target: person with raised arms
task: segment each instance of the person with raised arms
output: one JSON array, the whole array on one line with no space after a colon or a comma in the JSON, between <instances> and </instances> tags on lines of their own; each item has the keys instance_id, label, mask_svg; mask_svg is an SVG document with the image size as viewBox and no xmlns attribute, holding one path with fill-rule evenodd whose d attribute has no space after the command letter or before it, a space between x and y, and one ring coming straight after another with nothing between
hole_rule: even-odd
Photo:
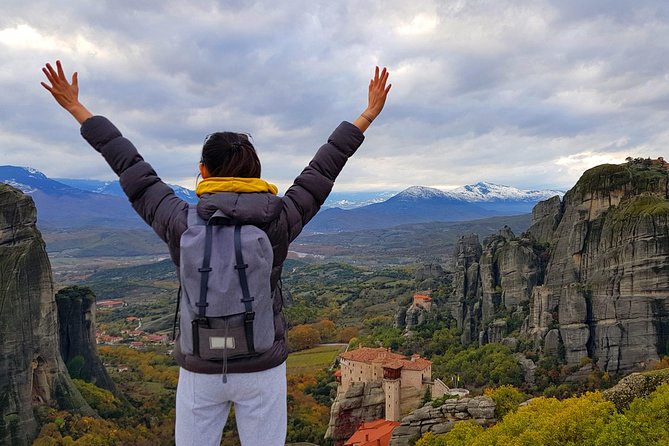
<instances>
[{"instance_id":1,"label":"person with raised arms","mask_svg":"<svg viewBox=\"0 0 669 446\"><path fill-rule=\"evenodd\" d=\"M180 328L174 351L180 369L177 389L175 438L177 445L219 446L230 408L233 402L241 443L245 446L284 446L287 426L287 405L285 361L287 357L286 330L280 280L289 245L316 214L331 191L335 180L347 161L363 142L363 134L383 110L390 87L388 70L377 67L368 87L368 106L352 123L344 121L333 132L283 196L277 196L277 187L261 179L261 165L253 145L245 133L217 132L207 136L203 145L199 168L202 178L196 189L199 200L196 206L183 201L162 181L129 140L106 117L93 115L79 100L78 74L66 77L61 62L57 60L55 68L48 63L42 68L47 80L41 84L81 125L81 134L90 145L101 154L116 174L134 209L168 246L171 257L177 267L182 288ZM240 289L241 317L205 314L216 306L215 288ZM260 323L260 310L251 307L262 300L263 288L267 288L270 325ZM211 237L229 237L234 248L212 248ZM204 230L216 224L234 228L228 233L221 229ZM204 246L205 253L191 249L193 245ZM239 356L232 353L242 346L244 351ZM264 334L270 340L259 341Z\"/></svg>"}]
</instances>

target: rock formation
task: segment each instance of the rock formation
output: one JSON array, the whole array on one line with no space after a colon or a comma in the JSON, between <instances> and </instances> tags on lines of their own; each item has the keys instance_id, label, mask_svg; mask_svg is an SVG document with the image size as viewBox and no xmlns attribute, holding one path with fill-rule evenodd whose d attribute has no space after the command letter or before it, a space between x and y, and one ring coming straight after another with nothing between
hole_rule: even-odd
<instances>
[{"instance_id":1,"label":"rock formation","mask_svg":"<svg viewBox=\"0 0 669 446\"><path fill-rule=\"evenodd\" d=\"M509 227L504 227L496 235L486 238L482 247L479 241L478 236L474 234L462 237L456 246L455 259L455 271L453 277L453 292L447 303L462 333L461 341L465 344L499 342L512 332L519 329L530 301L533 288L542 282L544 273L540 255L540 249L532 238L526 237L517 238Z\"/></svg>"},{"instance_id":2,"label":"rock formation","mask_svg":"<svg viewBox=\"0 0 669 446\"><path fill-rule=\"evenodd\" d=\"M520 335L531 340L543 353L557 357L569 366L578 366L583 358L594 359L599 369L617 374L630 372L669 352L669 169L662 161L632 160L623 165L603 165L586 171L576 185L562 199L555 197L540 203L533 210L533 222L527 233L517 238L506 227L480 245L476 235L464 236L458 243L455 254L454 290L447 303L462 332L462 342L468 344L477 340L481 343L497 341L520 328Z\"/></svg>"},{"instance_id":3,"label":"rock formation","mask_svg":"<svg viewBox=\"0 0 669 446\"><path fill-rule=\"evenodd\" d=\"M117 390L115 385L98 357L95 336L95 294L87 287L72 286L60 290L56 295L56 301L58 309L60 347L60 353L68 368L71 377L82 379L110 391L123 400L122 396Z\"/></svg>"},{"instance_id":4,"label":"rock formation","mask_svg":"<svg viewBox=\"0 0 669 446\"><path fill-rule=\"evenodd\" d=\"M495 402L489 396L476 396L478 397L447 400L443 405L435 408L429 403L413 412L401 420L401 425L393 429L390 446L409 446L410 442L418 438L427 432L432 432L436 434L448 433L458 421L472 420L483 426L489 426L495 423Z\"/></svg>"},{"instance_id":5,"label":"rock formation","mask_svg":"<svg viewBox=\"0 0 669 446\"><path fill-rule=\"evenodd\" d=\"M532 295L528 332L544 350L563 350L567 365L576 365L584 357L595 358L600 369L618 374L641 368L648 362L667 352L669 335L669 171L664 163L648 162L630 162L620 165L603 165L586 171L576 185L565 196L561 205L545 204L533 214L533 224L529 231L537 240L548 242L550 249L550 260L547 266L544 286L535 288Z\"/></svg>"},{"instance_id":6,"label":"rock formation","mask_svg":"<svg viewBox=\"0 0 669 446\"><path fill-rule=\"evenodd\" d=\"M361 422L374 420L384 418L385 410L385 396L381 381L374 381L367 383L361 382L352 384L343 396L337 396L337 398L331 407L331 415L329 425L324 438L331 438L335 445L341 445L355 432Z\"/></svg>"},{"instance_id":7,"label":"rock formation","mask_svg":"<svg viewBox=\"0 0 669 446\"><path fill-rule=\"evenodd\" d=\"M54 298L50 265L40 233L36 228L36 211L32 199L10 186L0 184L0 444L14 446L31 444L37 433L38 426L33 415L33 407L44 404L66 409L78 410L90 415L94 414L73 385L59 352L56 304Z\"/></svg>"},{"instance_id":8,"label":"rock formation","mask_svg":"<svg viewBox=\"0 0 669 446\"><path fill-rule=\"evenodd\" d=\"M443 269L441 265L434 263L427 263L419 266L414 273L414 281L415 279L417 289L431 289L436 288L449 280L448 274Z\"/></svg>"},{"instance_id":9,"label":"rock formation","mask_svg":"<svg viewBox=\"0 0 669 446\"><path fill-rule=\"evenodd\" d=\"M460 238L456 246L455 256L455 266L453 276L453 292L448 304L452 315L456 320L458 328L462 330L462 335L461 339L464 344L468 344L478 337L477 331L481 318L481 290L479 264L482 252L478 235L472 234Z\"/></svg>"},{"instance_id":10,"label":"rock formation","mask_svg":"<svg viewBox=\"0 0 669 446\"><path fill-rule=\"evenodd\" d=\"M661 370L639 373L633 373L620 380L615 386L602 392L604 398L614 403L619 411L623 411L628 408L632 401L636 398L644 398L650 395L659 386L663 384L669 383L669 369L661 369Z\"/></svg>"}]
</instances>

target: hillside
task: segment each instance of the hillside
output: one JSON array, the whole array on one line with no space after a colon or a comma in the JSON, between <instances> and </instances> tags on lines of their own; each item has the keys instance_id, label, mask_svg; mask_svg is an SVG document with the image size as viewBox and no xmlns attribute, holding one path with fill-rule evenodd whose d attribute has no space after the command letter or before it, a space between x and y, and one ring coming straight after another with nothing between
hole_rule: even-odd
<instances>
[{"instance_id":1,"label":"hillside","mask_svg":"<svg viewBox=\"0 0 669 446\"><path fill-rule=\"evenodd\" d=\"M531 222L530 214L513 216L495 217L477 220L458 222L431 222L402 225L392 228L363 230L324 234L302 234L291 246L291 251L345 261L372 264L392 263L396 264L432 261L446 262L451 259L454 248L459 238L464 234L477 233L485 235L495 233L500 227L507 225L520 234L529 227Z\"/></svg>"}]
</instances>

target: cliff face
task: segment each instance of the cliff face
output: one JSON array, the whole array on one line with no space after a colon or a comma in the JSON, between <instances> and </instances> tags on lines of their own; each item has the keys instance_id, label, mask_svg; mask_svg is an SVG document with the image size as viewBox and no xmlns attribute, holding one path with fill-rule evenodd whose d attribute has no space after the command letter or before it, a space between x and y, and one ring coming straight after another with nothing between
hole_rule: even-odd
<instances>
[{"instance_id":1,"label":"cliff face","mask_svg":"<svg viewBox=\"0 0 669 446\"><path fill-rule=\"evenodd\" d=\"M560 212L555 207L537 218L528 232L550 243L551 258L547 268L545 286L533 293L528 330L540 345L562 343L567 364L576 364L585 356L595 359L601 369L616 373L622 373L636 369L666 353L669 332L669 169L656 161L652 164L633 163L599 166L586 172L572 190L565 195ZM558 222L553 233L545 230L550 222ZM552 328L559 331L548 336Z\"/></svg>"},{"instance_id":2,"label":"cliff face","mask_svg":"<svg viewBox=\"0 0 669 446\"><path fill-rule=\"evenodd\" d=\"M449 303L452 314L463 331L461 339L464 344L473 343L500 342L508 333L519 327L519 323L524 316L520 314L529 304L533 288L543 282L544 270L541 250L532 239L525 237L517 238L508 227L504 227L496 235L486 238L482 247L476 235L465 236L460 239L456 248L456 264L453 283L454 287Z\"/></svg>"},{"instance_id":3,"label":"cliff face","mask_svg":"<svg viewBox=\"0 0 669 446\"><path fill-rule=\"evenodd\" d=\"M417 438L428 432L439 434L446 433L453 429L456 423L463 421L474 422L482 426L489 426L495 423L495 402L488 396L479 396L472 398L452 399L447 401L439 407L432 407L430 403L416 410L401 420L401 425L393 430L389 446L408 446Z\"/></svg>"},{"instance_id":4,"label":"cliff face","mask_svg":"<svg viewBox=\"0 0 669 446\"><path fill-rule=\"evenodd\" d=\"M342 445L357 429L362 421L373 421L384 417L385 409L385 395L380 381L367 383L361 382L352 384L345 394L338 395L331 408L331 414L328 428L324 438L331 438L335 445Z\"/></svg>"},{"instance_id":5,"label":"cliff face","mask_svg":"<svg viewBox=\"0 0 669 446\"><path fill-rule=\"evenodd\" d=\"M62 289L56 295L56 301L58 310L59 328L59 347L61 355L67 366L71 377L85 380L112 392L118 397L123 399L99 358L97 352L95 337L95 296L89 288L75 286Z\"/></svg>"},{"instance_id":6,"label":"cliff face","mask_svg":"<svg viewBox=\"0 0 669 446\"><path fill-rule=\"evenodd\" d=\"M508 333L515 332L534 340L535 346L547 354L560 357L569 365L578 365L585 356L596 361L600 369L617 374L633 371L669 352L669 168L660 161L636 161L621 165L604 165L588 170L561 201L556 197L538 204L533 211L533 223L527 233L518 239L505 228L479 246L476 236L462 237L456 250L455 289L449 300L451 311L463 330L462 341L469 344L477 339L481 343L498 341Z\"/></svg>"},{"instance_id":7,"label":"cliff face","mask_svg":"<svg viewBox=\"0 0 669 446\"><path fill-rule=\"evenodd\" d=\"M0 445L30 445L38 427L33 415L33 406L44 404L65 408L82 410L89 414L93 414L72 383L59 353L57 315L53 292L50 266L41 236L35 226L36 212L32 199L15 189L5 185L0 185Z\"/></svg>"}]
</instances>

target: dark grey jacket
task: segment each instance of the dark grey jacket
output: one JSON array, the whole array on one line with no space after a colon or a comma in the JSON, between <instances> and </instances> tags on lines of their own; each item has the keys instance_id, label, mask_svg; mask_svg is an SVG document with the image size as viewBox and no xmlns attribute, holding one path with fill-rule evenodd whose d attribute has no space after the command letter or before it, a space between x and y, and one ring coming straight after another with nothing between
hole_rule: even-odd
<instances>
[{"instance_id":1,"label":"dark grey jacket","mask_svg":"<svg viewBox=\"0 0 669 446\"><path fill-rule=\"evenodd\" d=\"M283 302L280 283L282 267L287 255L289 245L299 234L304 226L318 211L332 189L335 179L349 158L363 142L364 136L352 123L342 122L282 197L266 193L219 193L202 195L197 206L198 213L206 220L219 209L231 218L231 223L253 224L266 232L272 245L274 257L271 279L275 318L275 342L270 350L255 358L228 361L228 373L253 372L275 367L285 361L287 354L285 338L286 326L282 311ZM107 119L101 116L95 116L83 122L81 134L105 159L120 178L120 182L134 209L168 245L171 257L178 269L180 239L187 226L187 203L176 196L172 189L160 179L149 163L143 160L131 142ZM191 371L202 373L221 373L221 364L181 353L176 341L175 354L178 364Z\"/></svg>"}]
</instances>

